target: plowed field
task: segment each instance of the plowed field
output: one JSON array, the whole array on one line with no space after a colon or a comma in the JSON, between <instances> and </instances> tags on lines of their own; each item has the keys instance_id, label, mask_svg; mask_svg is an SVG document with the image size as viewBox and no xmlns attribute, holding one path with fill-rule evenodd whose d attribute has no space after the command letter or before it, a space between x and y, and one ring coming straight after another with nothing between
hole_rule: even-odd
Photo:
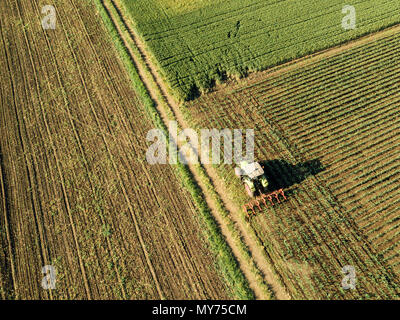
<instances>
[{"instance_id":1,"label":"plowed field","mask_svg":"<svg viewBox=\"0 0 400 320\"><path fill-rule=\"evenodd\" d=\"M0 68L1 72L0 109L0 182L0 293L2 298L37 299L107 299L128 298L137 299L172 298L179 299L232 298L232 288L228 287L216 263L217 259L209 247L204 226L191 196L171 166L150 166L144 157L148 146L145 136L154 127L141 101L132 89L129 78L121 63L93 4L82 1L65 0L53 2L56 8L57 25L55 30L45 30L41 27L43 0L19 1L5 0L0 2ZM44 290L41 286L43 265L53 265L57 270L56 290Z\"/></svg>"}]
</instances>

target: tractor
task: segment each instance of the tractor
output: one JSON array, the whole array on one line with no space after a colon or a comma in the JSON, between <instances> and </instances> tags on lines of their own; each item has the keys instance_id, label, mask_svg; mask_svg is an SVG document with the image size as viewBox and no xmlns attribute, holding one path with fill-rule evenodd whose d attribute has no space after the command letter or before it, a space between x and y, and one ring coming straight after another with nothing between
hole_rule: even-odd
<instances>
[{"instance_id":1,"label":"tractor","mask_svg":"<svg viewBox=\"0 0 400 320\"><path fill-rule=\"evenodd\" d=\"M275 199L279 204L281 201L279 196L285 200L287 199L284 193L283 189L278 190L271 193L267 194L269 184L266 176L264 170L264 166L257 162L253 162L241 161L240 166L235 168L235 174L240 178L244 185L247 193L253 200L243 206L243 208L249 219L251 214L256 215L255 207L262 211L261 204L267 205L267 199L273 207ZM249 213L249 209L251 210Z\"/></svg>"},{"instance_id":2,"label":"tractor","mask_svg":"<svg viewBox=\"0 0 400 320\"><path fill-rule=\"evenodd\" d=\"M268 181L264 173L263 167L257 162L249 163L246 161L241 161L240 166L235 168L235 173L241 180L244 184L248 195L252 198L256 195L261 194L268 188Z\"/></svg>"}]
</instances>

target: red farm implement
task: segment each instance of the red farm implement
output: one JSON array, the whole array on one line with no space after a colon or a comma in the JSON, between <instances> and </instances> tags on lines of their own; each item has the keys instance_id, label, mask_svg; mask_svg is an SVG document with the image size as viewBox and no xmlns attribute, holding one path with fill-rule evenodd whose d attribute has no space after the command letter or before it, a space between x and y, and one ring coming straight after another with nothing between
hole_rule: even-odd
<instances>
[{"instance_id":1,"label":"red farm implement","mask_svg":"<svg viewBox=\"0 0 400 320\"><path fill-rule=\"evenodd\" d=\"M280 204L282 201L287 200L283 189L281 189L276 191L269 194L262 194L243 206L244 211L248 218L250 219L251 215L256 215L256 210L262 211L262 206L273 206L276 204Z\"/></svg>"},{"instance_id":2,"label":"red farm implement","mask_svg":"<svg viewBox=\"0 0 400 320\"><path fill-rule=\"evenodd\" d=\"M242 181L249 196L254 199L248 203L243 206L243 208L249 219L251 215L256 215L256 211L258 208L262 212L262 205L267 206L269 205L274 206L275 204L287 199L283 189L280 189L271 193L267 194L263 193L267 190L269 184L266 176L264 171L264 167L260 163L256 162L249 163L245 161L240 163L240 167L235 168L235 173ZM258 194L258 196L254 195Z\"/></svg>"}]
</instances>

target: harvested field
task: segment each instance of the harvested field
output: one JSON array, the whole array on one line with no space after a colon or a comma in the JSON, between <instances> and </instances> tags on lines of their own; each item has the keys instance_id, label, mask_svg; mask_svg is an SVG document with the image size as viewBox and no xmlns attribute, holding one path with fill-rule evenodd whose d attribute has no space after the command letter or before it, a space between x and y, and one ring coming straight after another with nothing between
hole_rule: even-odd
<instances>
[{"instance_id":1,"label":"harvested field","mask_svg":"<svg viewBox=\"0 0 400 320\"><path fill-rule=\"evenodd\" d=\"M208 230L185 183L178 178L177 171L171 166L150 166L144 156L148 146L146 139L147 131L155 127L139 94L133 90L129 77L117 55L93 4L83 1L63 0L53 1L57 15L57 26L55 30L43 30L41 26L41 8L48 3L40 0L22 1L5 0L0 2L0 67L1 71L0 112L0 296L4 299L212 299L237 298L242 287L232 288L225 279L221 265L210 245ZM54 265L57 270L56 290L43 290L41 286L43 265Z\"/></svg>"},{"instance_id":2,"label":"harvested field","mask_svg":"<svg viewBox=\"0 0 400 320\"><path fill-rule=\"evenodd\" d=\"M294 299L386 299L399 297L399 242L399 199L400 128L399 121L399 96L400 34L398 27L378 34L368 41L329 56L302 61L276 71L272 70L228 86L221 86L219 90L186 104L182 110L194 128L255 128L256 158L265 163L271 191L281 188L287 189L288 201L278 206L270 207L251 219L251 227L263 245L278 276ZM233 172L233 166L225 165L218 168L220 177L227 187L231 201L239 207L248 201L242 185ZM354 266L357 276L356 290L343 290L340 285L343 278L342 268L347 265Z\"/></svg>"}]
</instances>

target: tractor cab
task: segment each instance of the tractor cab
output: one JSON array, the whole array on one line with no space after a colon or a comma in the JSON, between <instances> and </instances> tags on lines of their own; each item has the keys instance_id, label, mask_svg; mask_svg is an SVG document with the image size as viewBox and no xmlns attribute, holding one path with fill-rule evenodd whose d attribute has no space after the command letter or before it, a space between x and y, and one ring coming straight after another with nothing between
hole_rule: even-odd
<instances>
[{"instance_id":1,"label":"tractor cab","mask_svg":"<svg viewBox=\"0 0 400 320\"><path fill-rule=\"evenodd\" d=\"M262 194L267 189L268 185L268 181L265 175L264 170L260 163L256 162L250 163L246 161L242 161L239 167L235 168L235 173L241 180L244 184L247 192L250 197L254 197L257 194Z\"/></svg>"}]
</instances>

